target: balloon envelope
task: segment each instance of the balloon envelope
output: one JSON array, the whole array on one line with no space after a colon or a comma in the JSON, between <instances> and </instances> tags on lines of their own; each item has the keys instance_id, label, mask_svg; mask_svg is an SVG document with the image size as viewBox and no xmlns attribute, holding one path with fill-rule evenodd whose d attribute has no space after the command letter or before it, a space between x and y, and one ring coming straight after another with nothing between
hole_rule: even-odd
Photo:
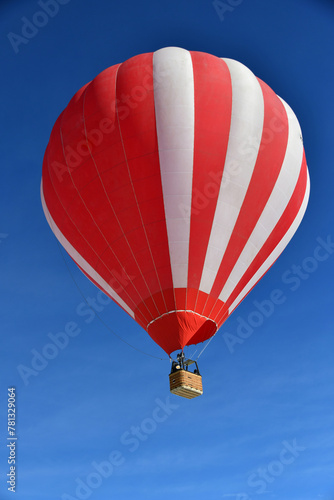
<instances>
[{"instance_id":1,"label":"balloon envelope","mask_svg":"<svg viewBox=\"0 0 334 500\"><path fill-rule=\"evenodd\" d=\"M278 257L294 234L305 212L309 193L309 181L300 128L297 119L288 105L240 62L169 46L156 52L139 55L107 69L77 92L54 125L44 159L41 192L44 212L54 234L83 272L102 290L132 316L167 353L205 340L212 336Z\"/></svg>"}]
</instances>

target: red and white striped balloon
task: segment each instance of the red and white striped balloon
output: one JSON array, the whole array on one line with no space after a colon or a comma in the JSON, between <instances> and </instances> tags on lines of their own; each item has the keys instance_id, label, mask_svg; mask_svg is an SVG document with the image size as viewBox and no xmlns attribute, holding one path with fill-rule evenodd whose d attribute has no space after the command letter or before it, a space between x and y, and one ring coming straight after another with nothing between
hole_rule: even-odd
<instances>
[{"instance_id":1,"label":"red and white striped balloon","mask_svg":"<svg viewBox=\"0 0 334 500\"><path fill-rule=\"evenodd\" d=\"M44 157L41 193L44 212L54 234L83 272L102 290L132 316L167 353L205 340L212 336L278 257L294 234L305 212L309 194L309 180L300 127L290 107L240 62L169 46L155 52L139 55L107 69L77 92L56 122Z\"/></svg>"}]
</instances>

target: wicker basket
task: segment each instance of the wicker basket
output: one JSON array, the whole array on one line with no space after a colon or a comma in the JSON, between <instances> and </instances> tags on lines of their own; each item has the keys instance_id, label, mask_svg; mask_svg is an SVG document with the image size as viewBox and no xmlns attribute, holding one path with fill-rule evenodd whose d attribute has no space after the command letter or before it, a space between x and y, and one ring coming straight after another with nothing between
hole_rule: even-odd
<instances>
[{"instance_id":1,"label":"wicker basket","mask_svg":"<svg viewBox=\"0 0 334 500\"><path fill-rule=\"evenodd\" d=\"M203 394L202 379L201 375L197 374L191 372L186 370L181 369L174 372L169 375L170 385L170 392L179 396L190 399L199 396Z\"/></svg>"}]
</instances>

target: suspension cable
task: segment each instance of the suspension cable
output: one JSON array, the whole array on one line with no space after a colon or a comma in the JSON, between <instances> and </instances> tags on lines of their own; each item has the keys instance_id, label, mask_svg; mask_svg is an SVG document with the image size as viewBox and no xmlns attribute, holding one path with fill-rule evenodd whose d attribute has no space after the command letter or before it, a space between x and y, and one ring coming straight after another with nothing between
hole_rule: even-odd
<instances>
[{"instance_id":1,"label":"suspension cable","mask_svg":"<svg viewBox=\"0 0 334 500\"><path fill-rule=\"evenodd\" d=\"M197 358L196 357L196 361L197 361L204 351L208 346L215 336L217 334L218 330L215 333L208 341L200 352Z\"/></svg>"}]
</instances>

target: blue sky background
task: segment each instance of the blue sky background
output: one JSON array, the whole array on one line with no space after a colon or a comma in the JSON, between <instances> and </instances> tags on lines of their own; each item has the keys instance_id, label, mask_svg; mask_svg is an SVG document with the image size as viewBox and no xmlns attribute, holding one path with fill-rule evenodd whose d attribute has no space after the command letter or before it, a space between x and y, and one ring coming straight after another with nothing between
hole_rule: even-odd
<instances>
[{"instance_id":1,"label":"blue sky background","mask_svg":"<svg viewBox=\"0 0 334 500\"><path fill-rule=\"evenodd\" d=\"M333 331L334 209L333 90L334 2L322 0L224 0L229 9L219 16L211 0L151 0L120 2L105 0L63 0L55 16L35 17L42 10L37 1L2 1L0 6L1 100L1 198L0 251L1 281L0 499L13 498L7 490L7 386L17 387L17 500L59 500L166 499L181 495L194 500L316 500L334 500L334 394ZM169 394L168 377L170 366L166 355L136 323L111 302L101 305L102 296L61 251L42 213L39 191L43 156L54 121L77 90L105 68L139 54L172 45L240 60L290 105L300 121L311 179L311 195L307 212L298 231L278 261L223 326L200 358L205 395L190 401ZM14 49L7 35L11 32L21 36L25 18L46 24ZM64 331L76 333L62 349L55 346L52 336ZM53 357L36 366L35 351ZM149 355L142 354L114 336L110 328L133 346ZM280 290L280 303L270 306L267 301L277 296ZM89 297L96 311L88 310L83 297ZM258 311L267 304L267 317Z\"/></svg>"}]
</instances>

